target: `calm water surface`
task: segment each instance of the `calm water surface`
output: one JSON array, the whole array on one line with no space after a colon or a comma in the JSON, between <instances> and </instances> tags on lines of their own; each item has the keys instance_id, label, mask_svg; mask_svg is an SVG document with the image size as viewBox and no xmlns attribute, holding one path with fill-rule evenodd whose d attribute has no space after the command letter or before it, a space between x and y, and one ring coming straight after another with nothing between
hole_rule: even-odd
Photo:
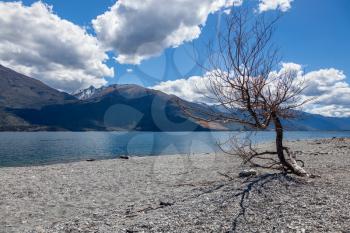
<instances>
[{"instance_id":1,"label":"calm water surface","mask_svg":"<svg viewBox=\"0 0 350 233\"><path fill-rule=\"evenodd\" d=\"M22 166L48 164L77 161L89 159L104 159L115 158L121 155L161 155L199 153L209 153L218 150L215 142L222 142L231 136L237 133L231 132L164 132L160 133L146 132L27 132L4 132L0 134L0 166ZM320 132L286 132L286 139L291 140L299 140L323 138L342 137L350 137L350 132L343 131L341 132ZM274 132L258 132L254 137L255 142L261 142L272 141L274 138Z\"/></svg>"}]
</instances>

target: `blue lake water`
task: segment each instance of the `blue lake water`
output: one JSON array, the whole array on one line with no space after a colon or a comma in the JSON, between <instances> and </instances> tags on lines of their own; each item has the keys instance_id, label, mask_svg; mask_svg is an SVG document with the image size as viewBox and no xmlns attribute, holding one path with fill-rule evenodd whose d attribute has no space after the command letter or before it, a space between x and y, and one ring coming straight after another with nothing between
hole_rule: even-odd
<instances>
[{"instance_id":1,"label":"blue lake water","mask_svg":"<svg viewBox=\"0 0 350 233\"><path fill-rule=\"evenodd\" d=\"M216 142L223 142L231 136L237 133L231 132L130 132L2 132L0 135L0 166L25 166L69 162L90 159L104 159L115 158L121 155L140 155L145 156L150 155L192 154L209 153L218 150ZM305 132L292 131L294 132L286 132L286 140L299 140L323 138L342 137L350 137L350 131L332 132L319 131ZM274 140L274 132L260 132L253 136L255 142L264 142Z\"/></svg>"}]
</instances>

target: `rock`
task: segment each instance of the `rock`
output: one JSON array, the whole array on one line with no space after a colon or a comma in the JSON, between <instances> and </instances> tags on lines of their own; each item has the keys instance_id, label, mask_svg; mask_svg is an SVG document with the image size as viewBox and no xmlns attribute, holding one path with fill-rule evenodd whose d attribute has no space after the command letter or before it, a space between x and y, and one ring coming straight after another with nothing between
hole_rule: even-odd
<instances>
[{"instance_id":1,"label":"rock","mask_svg":"<svg viewBox=\"0 0 350 233\"><path fill-rule=\"evenodd\" d=\"M121 159L129 159L129 157L127 156L121 156L117 158Z\"/></svg>"},{"instance_id":2,"label":"rock","mask_svg":"<svg viewBox=\"0 0 350 233\"><path fill-rule=\"evenodd\" d=\"M128 229L126 229L126 233L136 233L136 231Z\"/></svg>"},{"instance_id":3,"label":"rock","mask_svg":"<svg viewBox=\"0 0 350 233\"><path fill-rule=\"evenodd\" d=\"M96 161L96 159L93 159L91 158L92 159L88 159L85 161L90 162Z\"/></svg>"},{"instance_id":4,"label":"rock","mask_svg":"<svg viewBox=\"0 0 350 233\"><path fill-rule=\"evenodd\" d=\"M160 201L159 205L162 206L166 207L167 206L171 206L174 204L170 202Z\"/></svg>"},{"instance_id":5,"label":"rock","mask_svg":"<svg viewBox=\"0 0 350 233\"><path fill-rule=\"evenodd\" d=\"M257 175L257 171L253 169L248 169L250 170L244 170L239 173L239 177L242 178L248 177L255 176Z\"/></svg>"}]
</instances>

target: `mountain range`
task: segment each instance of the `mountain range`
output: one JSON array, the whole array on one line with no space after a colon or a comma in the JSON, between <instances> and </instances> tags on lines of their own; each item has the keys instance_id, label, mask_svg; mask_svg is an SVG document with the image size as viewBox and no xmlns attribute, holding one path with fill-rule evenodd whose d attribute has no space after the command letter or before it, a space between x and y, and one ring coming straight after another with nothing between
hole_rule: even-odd
<instances>
[{"instance_id":1,"label":"mountain range","mask_svg":"<svg viewBox=\"0 0 350 233\"><path fill-rule=\"evenodd\" d=\"M238 130L244 128L236 124L228 125L212 124L190 118L183 112L183 107L193 109L201 109L206 110L213 107L202 104L193 103L183 100L176 96L136 85L131 84L119 85L111 85L106 87L96 88L92 86L71 95L54 89L35 79L26 76L0 65L0 131L88 131L92 130L101 131L127 130L148 131L195 131L218 130ZM350 130L350 118L343 118L327 117L306 113L302 113L300 118L292 121L284 122L288 130Z\"/></svg>"}]
</instances>

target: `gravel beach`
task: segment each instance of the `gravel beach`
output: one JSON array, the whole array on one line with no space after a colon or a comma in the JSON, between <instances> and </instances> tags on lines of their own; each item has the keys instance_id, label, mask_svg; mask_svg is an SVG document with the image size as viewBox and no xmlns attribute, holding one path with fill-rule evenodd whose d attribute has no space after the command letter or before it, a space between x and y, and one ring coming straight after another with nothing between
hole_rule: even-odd
<instances>
[{"instance_id":1,"label":"gravel beach","mask_svg":"<svg viewBox=\"0 0 350 233\"><path fill-rule=\"evenodd\" d=\"M99 232L107 233L116 232L281 232L317 232L350 233L350 139L323 139L319 140L287 142L292 151L298 151L298 158L304 160L306 169L316 175L316 178L301 178L291 175L286 176L269 170L258 169L258 176L250 178L239 178L238 173L242 170L241 161L233 156L218 154L210 154L182 156L133 157L129 159L116 159L112 160L83 162L34 167L0 168L0 232L8 233L13 232L27 233L46 232Z\"/></svg>"}]
</instances>

